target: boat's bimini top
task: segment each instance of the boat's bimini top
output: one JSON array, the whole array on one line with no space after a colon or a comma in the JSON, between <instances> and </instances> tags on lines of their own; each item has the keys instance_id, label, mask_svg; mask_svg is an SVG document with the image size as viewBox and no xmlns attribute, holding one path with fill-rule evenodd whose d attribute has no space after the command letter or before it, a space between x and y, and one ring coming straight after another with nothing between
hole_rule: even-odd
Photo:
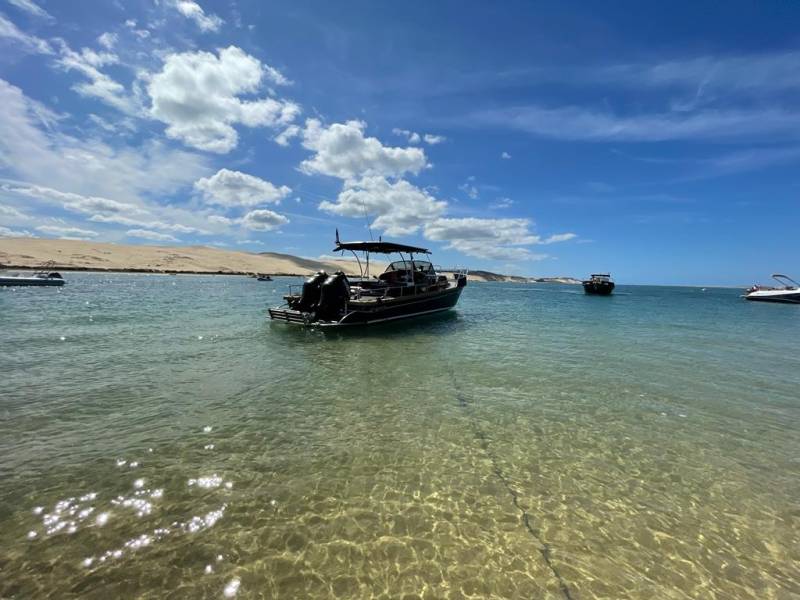
<instances>
[{"instance_id":1,"label":"boat's bimini top","mask_svg":"<svg viewBox=\"0 0 800 600\"><path fill-rule=\"evenodd\" d=\"M428 249L389 242L375 241L340 242L337 239L336 246L333 250L334 252L341 251L360 251L364 252L388 254L399 252L413 253L430 254Z\"/></svg>"}]
</instances>

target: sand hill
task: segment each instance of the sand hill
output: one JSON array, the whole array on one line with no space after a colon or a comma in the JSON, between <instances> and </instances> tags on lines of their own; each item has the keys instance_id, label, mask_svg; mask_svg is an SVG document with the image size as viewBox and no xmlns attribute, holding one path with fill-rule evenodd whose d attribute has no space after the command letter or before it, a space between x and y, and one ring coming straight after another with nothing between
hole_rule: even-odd
<instances>
[{"instance_id":1,"label":"sand hill","mask_svg":"<svg viewBox=\"0 0 800 600\"><path fill-rule=\"evenodd\" d=\"M281 254L268 253L258 254L202 246L176 247L137 245L126 245L89 241L28 238L0 238L0 266L8 268L36 268L49 261L54 261L53 269L70 270L155 272L212 273L237 274L264 273L275 275L306 275L322 269L330 272L341 270L349 274L358 274L358 266L350 261L317 261Z\"/></svg>"}]
</instances>

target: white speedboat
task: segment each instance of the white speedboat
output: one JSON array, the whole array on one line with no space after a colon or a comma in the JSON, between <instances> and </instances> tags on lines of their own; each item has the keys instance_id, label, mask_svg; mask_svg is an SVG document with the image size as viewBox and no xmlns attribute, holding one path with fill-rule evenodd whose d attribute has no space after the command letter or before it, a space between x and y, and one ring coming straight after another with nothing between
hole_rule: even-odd
<instances>
[{"instance_id":1,"label":"white speedboat","mask_svg":"<svg viewBox=\"0 0 800 600\"><path fill-rule=\"evenodd\" d=\"M786 303L795 303L800 304L800 285L788 276L776 273L771 276L780 284L779 287L775 287L755 285L748 289L743 297L748 300L755 301Z\"/></svg>"},{"instance_id":2,"label":"white speedboat","mask_svg":"<svg viewBox=\"0 0 800 600\"><path fill-rule=\"evenodd\" d=\"M59 272L49 272L41 271L36 272L31 275L0 275L0 286L63 286L65 281Z\"/></svg>"}]
</instances>

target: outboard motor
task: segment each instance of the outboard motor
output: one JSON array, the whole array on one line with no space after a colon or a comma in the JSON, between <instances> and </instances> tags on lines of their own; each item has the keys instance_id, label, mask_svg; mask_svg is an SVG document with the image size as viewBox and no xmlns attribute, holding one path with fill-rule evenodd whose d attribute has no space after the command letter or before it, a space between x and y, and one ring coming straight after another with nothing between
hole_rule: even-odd
<instances>
[{"instance_id":1,"label":"outboard motor","mask_svg":"<svg viewBox=\"0 0 800 600\"><path fill-rule=\"evenodd\" d=\"M318 320L331 321L338 320L346 307L347 300L349 299L349 285L346 277L344 273L340 271L328 277L322 285L320 292L320 297L316 315Z\"/></svg>"},{"instance_id":2,"label":"outboard motor","mask_svg":"<svg viewBox=\"0 0 800 600\"><path fill-rule=\"evenodd\" d=\"M328 276L325 271L319 271L310 277L304 282L301 296L296 305L291 308L304 312L310 312L314 311L319 303L321 288Z\"/></svg>"}]
</instances>

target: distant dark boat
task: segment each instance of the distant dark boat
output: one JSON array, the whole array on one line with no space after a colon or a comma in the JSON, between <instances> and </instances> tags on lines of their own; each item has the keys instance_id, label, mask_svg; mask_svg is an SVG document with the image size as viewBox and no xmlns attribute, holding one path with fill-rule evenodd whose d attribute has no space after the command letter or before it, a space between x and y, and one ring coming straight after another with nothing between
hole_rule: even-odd
<instances>
[{"instance_id":1,"label":"distant dark boat","mask_svg":"<svg viewBox=\"0 0 800 600\"><path fill-rule=\"evenodd\" d=\"M273 281L272 277L269 275L259 275L255 278L259 281Z\"/></svg>"},{"instance_id":2,"label":"distant dark boat","mask_svg":"<svg viewBox=\"0 0 800 600\"><path fill-rule=\"evenodd\" d=\"M614 281L611 281L610 274L592 274L589 279L582 282L583 287L586 294L595 295L602 295L606 296L611 294L615 287Z\"/></svg>"},{"instance_id":3,"label":"distant dark boat","mask_svg":"<svg viewBox=\"0 0 800 600\"><path fill-rule=\"evenodd\" d=\"M778 287L772 287L755 285L748 289L743 297L748 300L755 301L782 303L800 304L800 285L788 276L776 273L771 276L781 285Z\"/></svg>"},{"instance_id":4,"label":"distant dark boat","mask_svg":"<svg viewBox=\"0 0 800 600\"><path fill-rule=\"evenodd\" d=\"M0 286L63 286L65 281L59 272L47 272L41 271L29 276L10 275L0 275Z\"/></svg>"},{"instance_id":5,"label":"distant dark boat","mask_svg":"<svg viewBox=\"0 0 800 600\"><path fill-rule=\"evenodd\" d=\"M367 325L447 311L455 306L467 282L467 271L457 271L450 276L437 272L432 263L413 256L430 253L427 249L382 241L339 242L337 231L335 251L351 251L357 257L361 277L348 277L342 271L329 275L322 271L309 278L297 292L292 291L284 297L287 305L269 309L270 319L313 327L334 327ZM369 275L369 254L388 254L399 253L402 260L393 262L376 278ZM366 269L361 269L362 263L357 253L363 253L366 258Z\"/></svg>"}]
</instances>

